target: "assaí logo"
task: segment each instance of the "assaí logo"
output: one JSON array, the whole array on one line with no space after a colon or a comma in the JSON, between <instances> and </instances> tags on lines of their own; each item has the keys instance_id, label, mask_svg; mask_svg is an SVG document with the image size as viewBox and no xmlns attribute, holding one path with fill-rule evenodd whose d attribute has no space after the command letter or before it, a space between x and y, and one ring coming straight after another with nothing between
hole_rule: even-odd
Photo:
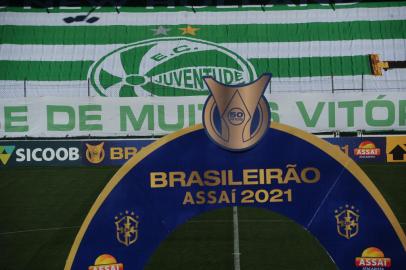
<instances>
[{"instance_id":1,"label":"assa\u00ed logo","mask_svg":"<svg viewBox=\"0 0 406 270\"><path fill-rule=\"evenodd\" d=\"M367 141L362 141L357 148L354 149L354 155L360 158L375 158L381 154L381 149L377 147L376 146L372 141L366 140Z\"/></svg>"},{"instance_id":2,"label":"assa\u00ed logo","mask_svg":"<svg viewBox=\"0 0 406 270\"><path fill-rule=\"evenodd\" d=\"M95 259L94 265L88 267L88 270L123 270L124 268L123 264L118 262L117 261L115 257L109 254L102 254Z\"/></svg>"},{"instance_id":3,"label":"assa\u00ed logo","mask_svg":"<svg viewBox=\"0 0 406 270\"><path fill-rule=\"evenodd\" d=\"M375 247L367 247L362 253L361 257L356 257L355 262L356 267L361 269L362 270L383 270L391 268L391 258L387 257L385 257L384 253L379 248Z\"/></svg>"},{"instance_id":4,"label":"assa\u00ed logo","mask_svg":"<svg viewBox=\"0 0 406 270\"><path fill-rule=\"evenodd\" d=\"M118 97L135 96L149 96L153 95L164 96L195 95L208 95L208 90L202 77L209 76L224 84L244 84L256 80L256 74L253 66L239 55L214 43L196 39L181 37L172 38L161 38L145 40L121 47L104 56L93 64L89 71L89 77L92 85L98 94L102 96L114 96Z\"/></svg>"}]
</instances>

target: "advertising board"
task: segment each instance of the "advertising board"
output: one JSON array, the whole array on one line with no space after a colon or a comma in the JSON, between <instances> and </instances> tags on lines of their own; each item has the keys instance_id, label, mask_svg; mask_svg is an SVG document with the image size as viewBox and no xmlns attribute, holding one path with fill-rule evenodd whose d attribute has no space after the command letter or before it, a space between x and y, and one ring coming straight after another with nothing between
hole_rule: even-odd
<instances>
[{"instance_id":1,"label":"advertising board","mask_svg":"<svg viewBox=\"0 0 406 270\"><path fill-rule=\"evenodd\" d=\"M82 157L81 142L77 141L0 141L0 168L19 166L78 166L82 164Z\"/></svg>"}]
</instances>

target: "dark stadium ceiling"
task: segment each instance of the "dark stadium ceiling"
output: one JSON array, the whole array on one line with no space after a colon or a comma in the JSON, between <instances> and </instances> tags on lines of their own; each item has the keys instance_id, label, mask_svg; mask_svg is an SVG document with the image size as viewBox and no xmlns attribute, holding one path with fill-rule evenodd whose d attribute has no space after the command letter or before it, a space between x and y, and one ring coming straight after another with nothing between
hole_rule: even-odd
<instances>
[{"instance_id":1,"label":"dark stadium ceiling","mask_svg":"<svg viewBox=\"0 0 406 270\"><path fill-rule=\"evenodd\" d=\"M237 0L171 0L99 0L0 0L0 7L9 6L20 6L41 8L56 7L92 6L135 6L139 7L148 6L209 6L240 5L264 5L264 6L272 4L292 4L297 5L315 3L331 4L332 5L341 3L358 2L384 2L386 1L360 0L362 1L338 0ZM403 0L392 0L394 2L401 1Z\"/></svg>"}]
</instances>

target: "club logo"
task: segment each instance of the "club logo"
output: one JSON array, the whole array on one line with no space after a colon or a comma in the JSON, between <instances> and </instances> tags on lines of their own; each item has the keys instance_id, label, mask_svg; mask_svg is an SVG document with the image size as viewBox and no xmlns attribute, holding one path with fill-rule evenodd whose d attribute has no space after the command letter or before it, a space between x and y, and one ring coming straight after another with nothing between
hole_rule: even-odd
<instances>
[{"instance_id":1,"label":"club logo","mask_svg":"<svg viewBox=\"0 0 406 270\"><path fill-rule=\"evenodd\" d=\"M116 237L118 241L119 242L127 247L136 242L138 238L139 218L140 217L136 216L134 212L125 211L125 214L121 213L117 216L115 217L116 233Z\"/></svg>"},{"instance_id":2,"label":"club logo","mask_svg":"<svg viewBox=\"0 0 406 270\"><path fill-rule=\"evenodd\" d=\"M337 231L339 235L347 239L350 239L358 234L359 228L359 220L360 216L358 213L360 212L353 206L345 205L345 207L339 207L339 209L335 210L335 215L337 226Z\"/></svg>"},{"instance_id":3,"label":"club logo","mask_svg":"<svg viewBox=\"0 0 406 270\"><path fill-rule=\"evenodd\" d=\"M103 147L104 146L104 142L101 143L97 145L91 145L86 143L86 148L87 146L86 153L86 157L89 162L93 164L97 164L102 162L104 159L105 155L105 151Z\"/></svg>"},{"instance_id":4,"label":"club logo","mask_svg":"<svg viewBox=\"0 0 406 270\"><path fill-rule=\"evenodd\" d=\"M381 154L381 149L376 147L374 143L370 141L367 140L360 143L360 144L357 149L356 147L354 150L354 155L360 158L375 158Z\"/></svg>"},{"instance_id":5,"label":"club logo","mask_svg":"<svg viewBox=\"0 0 406 270\"><path fill-rule=\"evenodd\" d=\"M263 137L269 126L270 120L270 112L269 105L263 94L271 76L267 74L262 76L254 82L246 85L228 86L218 82L210 77L204 79L211 93L206 101L203 113L203 123L208 136L218 145L226 149L234 151L241 151L253 147Z\"/></svg>"},{"instance_id":6,"label":"club logo","mask_svg":"<svg viewBox=\"0 0 406 270\"><path fill-rule=\"evenodd\" d=\"M361 268L363 270L382 270L389 269L391 266L391 258L385 258L385 256L383 252L378 248L374 247L369 247L363 251L361 257L356 257L355 262L355 264L357 268Z\"/></svg>"},{"instance_id":7,"label":"club logo","mask_svg":"<svg viewBox=\"0 0 406 270\"><path fill-rule=\"evenodd\" d=\"M196 39L181 37L176 38L165 38L151 39L124 46L104 56L93 65L89 72L89 77L92 85L98 94L102 96L120 97L135 96L149 96L153 95L164 96L197 95L206 95L208 90L202 79L205 76L211 76L225 84L240 84L247 83L256 79L256 72L250 63L235 53L214 43Z\"/></svg>"},{"instance_id":8,"label":"club logo","mask_svg":"<svg viewBox=\"0 0 406 270\"><path fill-rule=\"evenodd\" d=\"M88 270L123 270L124 268L122 263L118 263L116 259L116 258L111 255L107 254L104 254L97 257L93 266L89 266Z\"/></svg>"},{"instance_id":9,"label":"club logo","mask_svg":"<svg viewBox=\"0 0 406 270\"><path fill-rule=\"evenodd\" d=\"M6 165L8 162L11 156L14 151L15 147L14 145L9 145L5 146L0 146L0 160L3 165Z\"/></svg>"}]
</instances>

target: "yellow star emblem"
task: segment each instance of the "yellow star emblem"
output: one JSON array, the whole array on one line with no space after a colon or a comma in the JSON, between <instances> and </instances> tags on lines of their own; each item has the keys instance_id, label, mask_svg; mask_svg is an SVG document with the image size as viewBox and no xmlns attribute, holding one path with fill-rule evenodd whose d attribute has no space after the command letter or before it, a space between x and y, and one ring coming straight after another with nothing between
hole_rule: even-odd
<instances>
[{"instance_id":1,"label":"yellow star emblem","mask_svg":"<svg viewBox=\"0 0 406 270\"><path fill-rule=\"evenodd\" d=\"M178 29L182 31L182 35L184 35L189 34L194 36L196 35L196 31L200 30L200 28L195 28L189 25L188 24L186 28L180 28Z\"/></svg>"}]
</instances>

